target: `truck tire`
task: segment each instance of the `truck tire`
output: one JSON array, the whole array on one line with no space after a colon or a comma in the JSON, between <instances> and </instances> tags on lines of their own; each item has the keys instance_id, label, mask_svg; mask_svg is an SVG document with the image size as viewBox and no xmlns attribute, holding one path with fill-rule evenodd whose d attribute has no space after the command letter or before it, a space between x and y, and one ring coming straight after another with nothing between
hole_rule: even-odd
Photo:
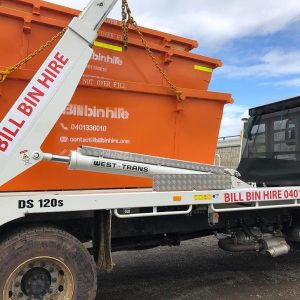
<instances>
[{"instance_id":1,"label":"truck tire","mask_svg":"<svg viewBox=\"0 0 300 300\"><path fill-rule=\"evenodd\" d=\"M7 300L16 299L20 300L27 299L45 299L94 300L96 296L97 284L97 275L95 263L91 256L81 243L76 238L64 231L53 227L41 226L19 230L0 241L0 299Z\"/></svg>"}]
</instances>

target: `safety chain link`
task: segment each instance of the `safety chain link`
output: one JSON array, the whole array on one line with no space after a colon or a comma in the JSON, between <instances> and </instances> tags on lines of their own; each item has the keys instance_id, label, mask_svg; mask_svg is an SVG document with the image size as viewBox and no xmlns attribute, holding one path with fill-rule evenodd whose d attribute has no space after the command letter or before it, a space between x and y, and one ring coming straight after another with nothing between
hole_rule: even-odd
<instances>
[{"instance_id":1,"label":"safety chain link","mask_svg":"<svg viewBox=\"0 0 300 300\"><path fill-rule=\"evenodd\" d=\"M128 47L128 36L129 26L132 25L138 34L140 38L145 49L152 60L155 66L165 81L166 81L170 88L175 94L178 101L183 101L182 92L178 89L176 85L174 85L165 72L157 60L150 48L142 32L141 32L137 23L132 16L132 13L128 3L127 0L122 0L122 24L123 40L125 51Z\"/></svg>"},{"instance_id":2,"label":"safety chain link","mask_svg":"<svg viewBox=\"0 0 300 300\"><path fill-rule=\"evenodd\" d=\"M67 29L68 28L65 28L57 34L50 40L48 41L39 48L16 64L12 66L7 68L4 70L0 70L0 83L4 82L7 77L7 76L16 71L22 66L32 59L36 56L38 55L50 46L58 39L64 34Z\"/></svg>"}]
</instances>

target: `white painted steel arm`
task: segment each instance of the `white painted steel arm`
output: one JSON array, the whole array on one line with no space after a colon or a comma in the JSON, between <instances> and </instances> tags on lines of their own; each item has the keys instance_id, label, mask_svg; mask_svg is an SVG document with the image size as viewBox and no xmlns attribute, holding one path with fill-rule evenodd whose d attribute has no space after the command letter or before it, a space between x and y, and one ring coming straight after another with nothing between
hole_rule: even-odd
<instances>
[{"instance_id":1,"label":"white painted steel arm","mask_svg":"<svg viewBox=\"0 0 300 300\"><path fill-rule=\"evenodd\" d=\"M0 186L36 164L39 161L32 159L32 153L36 151L40 151L40 147L71 99L93 52L91 46L97 35L97 31L117 1L118 0L92 0L79 17L72 20L67 31L20 96L0 124Z\"/></svg>"}]
</instances>

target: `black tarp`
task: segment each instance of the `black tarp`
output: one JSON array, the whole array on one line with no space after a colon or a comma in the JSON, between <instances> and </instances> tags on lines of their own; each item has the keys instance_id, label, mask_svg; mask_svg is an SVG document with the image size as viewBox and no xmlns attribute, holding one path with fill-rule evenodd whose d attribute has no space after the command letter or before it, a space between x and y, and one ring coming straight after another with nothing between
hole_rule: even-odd
<instances>
[{"instance_id":1,"label":"black tarp","mask_svg":"<svg viewBox=\"0 0 300 300\"><path fill-rule=\"evenodd\" d=\"M242 158L242 159L239 165L238 170L242 175L242 179L247 182L254 182L261 186L265 185L268 186L300 186L300 161L280 160L276 159L254 158Z\"/></svg>"},{"instance_id":2,"label":"black tarp","mask_svg":"<svg viewBox=\"0 0 300 300\"><path fill-rule=\"evenodd\" d=\"M242 158L238 168L243 180L247 182L255 182L259 185L274 186L285 186L300 185L300 96L251 109L249 113L251 117L247 126L245 127Z\"/></svg>"},{"instance_id":3,"label":"black tarp","mask_svg":"<svg viewBox=\"0 0 300 300\"><path fill-rule=\"evenodd\" d=\"M298 107L300 106L300 95L296 97L291 98L284 100L283 100L269 104L268 104L250 109L249 110L249 114L251 117L260 116L266 114L277 112L281 112Z\"/></svg>"}]
</instances>

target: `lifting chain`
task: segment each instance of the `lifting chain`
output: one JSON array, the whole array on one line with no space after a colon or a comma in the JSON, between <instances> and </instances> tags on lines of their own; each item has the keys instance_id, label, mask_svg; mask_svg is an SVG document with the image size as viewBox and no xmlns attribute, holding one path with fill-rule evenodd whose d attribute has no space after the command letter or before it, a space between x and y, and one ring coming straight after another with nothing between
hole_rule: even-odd
<instances>
[{"instance_id":1,"label":"lifting chain","mask_svg":"<svg viewBox=\"0 0 300 300\"><path fill-rule=\"evenodd\" d=\"M7 76L16 71L22 66L32 59L36 56L38 55L50 46L58 39L64 34L67 28L65 28L57 34L50 40L48 41L44 44L38 49L26 57L16 64L12 66L7 68L4 70L0 70L0 83L4 82L7 77Z\"/></svg>"},{"instance_id":2,"label":"lifting chain","mask_svg":"<svg viewBox=\"0 0 300 300\"><path fill-rule=\"evenodd\" d=\"M132 16L132 13L128 3L127 0L122 0L122 21L123 27L122 25L123 39L125 51L128 47L128 38L129 26L132 25L138 34L140 38L145 49L152 60L155 66L165 81L166 81L170 88L175 94L178 101L183 101L182 92L178 89L176 85L174 85L158 62L156 58L150 48L142 32L141 32L137 23Z\"/></svg>"}]
</instances>

